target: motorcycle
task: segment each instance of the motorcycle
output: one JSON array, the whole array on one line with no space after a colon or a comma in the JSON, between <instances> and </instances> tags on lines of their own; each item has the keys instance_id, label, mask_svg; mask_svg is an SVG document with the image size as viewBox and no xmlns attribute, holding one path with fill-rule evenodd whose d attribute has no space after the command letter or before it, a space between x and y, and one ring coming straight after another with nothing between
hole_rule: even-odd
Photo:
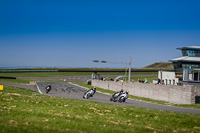
<instances>
[{"instance_id":1,"label":"motorcycle","mask_svg":"<svg viewBox=\"0 0 200 133\"><path fill-rule=\"evenodd\" d=\"M110 101L112 101L116 102L118 97L123 93L123 90L120 91L115 93L114 93L110 99Z\"/></svg>"},{"instance_id":2,"label":"motorcycle","mask_svg":"<svg viewBox=\"0 0 200 133\"><path fill-rule=\"evenodd\" d=\"M50 84L44 89L46 89L46 93L48 93L51 89L51 85Z\"/></svg>"},{"instance_id":3,"label":"motorcycle","mask_svg":"<svg viewBox=\"0 0 200 133\"><path fill-rule=\"evenodd\" d=\"M117 102L117 101L121 103L126 101L127 98L128 100L128 96L129 94L128 93L130 92L126 91L125 93L121 92L116 92L115 95L114 93L110 99L110 101Z\"/></svg>"},{"instance_id":4,"label":"motorcycle","mask_svg":"<svg viewBox=\"0 0 200 133\"><path fill-rule=\"evenodd\" d=\"M83 98L89 99L87 98L93 97L94 93L95 95L96 90L94 89L89 89L91 90L86 90L88 91L84 93Z\"/></svg>"},{"instance_id":5,"label":"motorcycle","mask_svg":"<svg viewBox=\"0 0 200 133\"><path fill-rule=\"evenodd\" d=\"M126 101L127 98L128 100L128 94L129 96L128 92L129 93L127 90L126 92L119 96L119 100L117 100L121 103Z\"/></svg>"}]
</instances>

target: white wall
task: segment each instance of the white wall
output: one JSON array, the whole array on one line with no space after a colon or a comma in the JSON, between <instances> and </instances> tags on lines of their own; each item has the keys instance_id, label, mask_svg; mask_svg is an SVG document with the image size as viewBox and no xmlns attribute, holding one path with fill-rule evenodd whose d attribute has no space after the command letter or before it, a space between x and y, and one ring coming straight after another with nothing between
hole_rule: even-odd
<instances>
[{"instance_id":1,"label":"white wall","mask_svg":"<svg viewBox=\"0 0 200 133\"><path fill-rule=\"evenodd\" d=\"M164 84L167 85L171 84L172 85L177 85L178 80L179 79L175 77L175 72L171 71L162 71L162 76L162 80L164 80ZM158 78L161 79L161 73L159 70L158 73Z\"/></svg>"}]
</instances>

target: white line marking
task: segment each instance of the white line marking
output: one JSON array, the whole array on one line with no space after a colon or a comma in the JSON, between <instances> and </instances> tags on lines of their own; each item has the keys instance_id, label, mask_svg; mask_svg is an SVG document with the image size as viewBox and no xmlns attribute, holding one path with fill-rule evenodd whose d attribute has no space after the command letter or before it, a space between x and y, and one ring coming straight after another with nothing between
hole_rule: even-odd
<instances>
[{"instance_id":1,"label":"white line marking","mask_svg":"<svg viewBox=\"0 0 200 133\"><path fill-rule=\"evenodd\" d=\"M37 88L40 94L44 94L40 91L38 84L37 86L37 82L35 82Z\"/></svg>"}]
</instances>

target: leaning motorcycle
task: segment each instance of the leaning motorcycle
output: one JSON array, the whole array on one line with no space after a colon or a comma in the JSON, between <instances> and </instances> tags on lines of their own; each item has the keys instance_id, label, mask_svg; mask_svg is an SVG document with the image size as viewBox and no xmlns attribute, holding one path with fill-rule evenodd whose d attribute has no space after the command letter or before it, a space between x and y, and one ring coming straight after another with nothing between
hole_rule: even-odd
<instances>
[{"instance_id":1,"label":"leaning motorcycle","mask_svg":"<svg viewBox=\"0 0 200 133\"><path fill-rule=\"evenodd\" d=\"M46 93L47 93L52 89L49 87L50 86L46 87Z\"/></svg>"},{"instance_id":2,"label":"leaning motorcycle","mask_svg":"<svg viewBox=\"0 0 200 133\"><path fill-rule=\"evenodd\" d=\"M114 93L110 99L110 101L112 101L116 102L118 98L122 93L121 91L119 92Z\"/></svg>"},{"instance_id":3,"label":"leaning motorcycle","mask_svg":"<svg viewBox=\"0 0 200 133\"><path fill-rule=\"evenodd\" d=\"M121 103L126 101L127 98L128 100L128 94L129 96L128 92L129 93L127 90L126 92L119 96L118 102L119 101Z\"/></svg>"},{"instance_id":4,"label":"leaning motorcycle","mask_svg":"<svg viewBox=\"0 0 200 133\"><path fill-rule=\"evenodd\" d=\"M126 100L127 98L128 100L128 91L127 91L124 93L116 92L115 95L114 93L110 99L110 101L117 102L117 101L121 103L121 102L125 102Z\"/></svg>"},{"instance_id":5,"label":"leaning motorcycle","mask_svg":"<svg viewBox=\"0 0 200 133\"><path fill-rule=\"evenodd\" d=\"M87 98L93 97L94 93L95 95L95 90L89 89L91 90L86 90L88 91L84 93L83 98L89 99Z\"/></svg>"}]
</instances>

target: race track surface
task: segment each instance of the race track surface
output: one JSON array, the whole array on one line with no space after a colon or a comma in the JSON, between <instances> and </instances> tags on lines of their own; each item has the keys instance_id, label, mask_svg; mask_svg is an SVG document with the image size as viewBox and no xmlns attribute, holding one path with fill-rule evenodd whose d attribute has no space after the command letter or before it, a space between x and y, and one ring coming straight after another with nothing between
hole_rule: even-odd
<instances>
[{"instance_id":1,"label":"race track surface","mask_svg":"<svg viewBox=\"0 0 200 133\"><path fill-rule=\"evenodd\" d=\"M42 94L46 94L45 87L49 84L51 84L52 88L50 92L46 95L55 96L68 98L84 100L89 101L94 101L104 103L120 105L127 106L134 106L146 108L151 109L161 110L175 112L185 113L200 114L200 110L196 109L191 109L178 107L162 105L158 104L151 103L140 101L129 99L125 100L127 101L122 103L116 102L114 102L110 101L110 99L111 95L105 94L98 92L96 92L94 96L89 98L90 99L83 99L83 95L85 91L86 93L86 89L83 87L78 86L64 82L37 82L37 88Z\"/></svg>"}]
</instances>

